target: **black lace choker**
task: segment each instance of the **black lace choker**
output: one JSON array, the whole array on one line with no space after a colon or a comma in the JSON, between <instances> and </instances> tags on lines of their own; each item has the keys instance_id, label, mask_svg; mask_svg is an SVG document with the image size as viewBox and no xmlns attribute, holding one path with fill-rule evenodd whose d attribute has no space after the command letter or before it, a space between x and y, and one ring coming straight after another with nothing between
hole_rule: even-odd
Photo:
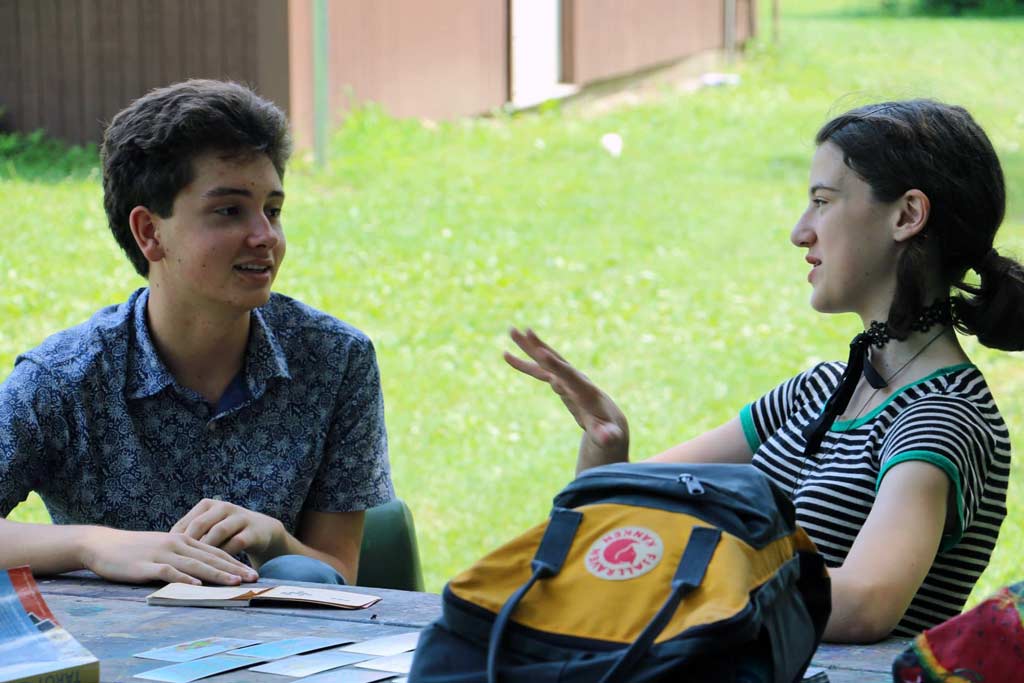
<instances>
[{"instance_id":1,"label":"black lace choker","mask_svg":"<svg viewBox=\"0 0 1024 683\"><path fill-rule=\"evenodd\" d=\"M883 388L889 384L872 365L868 357L870 346L881 348L893 338L886 323L873 321L867 330L856 335L850 343L850 353L846 368L837 387L826 403L820 415L802 430L806 441L804 452L805 457L816 453L825 434L831 427L836 418L845 411L862 374L875 390ZM924 309L912 325L912 330L925 333L936 324L949 325L951 318L948 300L939 300ZM937 339L938 335L916 353L910 360L915 358Z\"/></svg>"},{"instance_id":2,"label":"black lace choker","mask_svg":"<svg viewBox=\"0 0 1024 683\"><path fill-rule=\"evenodd\" d=\"M911 326L912 330L918 332L926 332L936 324L949 325L951 321L950 303L948 299L940 299L923 309L918 317ZM871 345L881 349L886 343L895 337L890 332L887 322L872 321L869 327L864 333L868 338Z\"/></svg>"}]
</instances>

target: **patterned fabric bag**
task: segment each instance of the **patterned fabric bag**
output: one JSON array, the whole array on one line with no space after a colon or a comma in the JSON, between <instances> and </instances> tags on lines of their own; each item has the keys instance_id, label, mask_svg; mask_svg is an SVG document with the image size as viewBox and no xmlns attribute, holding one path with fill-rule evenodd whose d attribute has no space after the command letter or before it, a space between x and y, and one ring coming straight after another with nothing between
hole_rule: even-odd
<instances>
[{"instance_id":1,"label":"patterned fabric bag","mask_svg":"<svg viewBox=\"0 0 1024 683\"><path fill-rule=\"evenodd\" d=\"M972 609L918 635L910 646L893 663L893 683L1009 683L1024 680L1024 604L1024 580L1005 588Z\"/></svg>"}]
</instances>

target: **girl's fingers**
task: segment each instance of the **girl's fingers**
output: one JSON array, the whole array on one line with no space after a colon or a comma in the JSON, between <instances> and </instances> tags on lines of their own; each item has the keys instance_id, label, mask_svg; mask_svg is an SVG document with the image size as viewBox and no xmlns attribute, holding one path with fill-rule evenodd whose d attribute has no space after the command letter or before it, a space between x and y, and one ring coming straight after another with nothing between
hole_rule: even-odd
<instances>
[{"instance_id":1,"label":"girl's fingers","mask_svg":"<svg viewBox=\"0 0 1024 683\"><path fill-rule=\"evenodd\" d=\"M551 375L545 370L535 363L523 360L512 354L506 351L503 355L506 362L515 369L521 372L541 381L547 382Z\"/></svg>"}]
</instances>

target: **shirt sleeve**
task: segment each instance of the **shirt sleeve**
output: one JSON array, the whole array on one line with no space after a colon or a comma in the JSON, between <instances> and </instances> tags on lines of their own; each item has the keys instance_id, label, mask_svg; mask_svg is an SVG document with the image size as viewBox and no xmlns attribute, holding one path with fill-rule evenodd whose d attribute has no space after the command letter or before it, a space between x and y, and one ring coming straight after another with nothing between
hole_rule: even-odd
<instances>
[{"instance_id":1,"label":"shirt sleeve","mask_svg":"<svg viewBox=\"0 0 1024 683\"><path fill-rule=\"evenodd\" d=\"M880 452L880 468L876 483L876 490L889 470L897 464L911 460L926 461L942 469L951 480L950 505L940 551L950 548L959 541L965 529L970 526L978 508L995 454L995 439L988 425L975 406L964 398L938 395L931 395L916 402L901 411L886 434Z\"/></svg>"},{"instance_id":2,"label":"shirt sleeve","mask_svg":"<svg viewBox=\"0 0 1024 683\"><path fill-rule=\"evenodd\" d=\"M68 441L68 424L63 416L65 401L59 385L51 374L32 360L19 359L10 375L0 386L0 516L5 517L34 490L39 490L44 484L48 469L47 454L63 451Z\"/></svg>"},{"instance_id":3,"label":"shirt sleeve","mask_svg":"<svg viewBox=\"0 0 1024 683\"><path fill-rule=\"evenodd\" d=\"M324 457L304 508L316 511L355 511L364 510L390 501L394 496L390 470L380 374L372 342L366 340L362 343L350 347L346 372L338 394L333 417L326 440Z\"/></svg>"},{"instance_id":4,"label":"shirt sleeve","mask_svg":"<svg viewBox=\"0 0 1024 683\"><path fill-rule=\"evenodd\" d=\"M774 432L778 430L802 403L802 396L805 384L820 366L815 367L785 381L751 403L743 407L740 412L740 418L746 440L752 451L756 451Z\"/></svg>"}]
</instances>

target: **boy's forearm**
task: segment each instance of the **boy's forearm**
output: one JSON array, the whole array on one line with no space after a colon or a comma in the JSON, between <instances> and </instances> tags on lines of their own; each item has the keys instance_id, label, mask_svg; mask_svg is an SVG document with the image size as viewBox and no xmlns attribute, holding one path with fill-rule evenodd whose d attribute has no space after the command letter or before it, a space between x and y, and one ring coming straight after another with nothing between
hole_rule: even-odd
<instances>
[{"instance_id":1,"label":"boy's forearm","mask_svg":"<svg viewBox=\"0 0 1024 683\"><path fill-rule=\"evenodd\" d=\"M0 518L0 567L7 568L24 565L29 565L35 575L52 575L86 568L82 559L82 550L88 527L75 525L65 525L22 523Z\"/></svg>"}]
</instances>

